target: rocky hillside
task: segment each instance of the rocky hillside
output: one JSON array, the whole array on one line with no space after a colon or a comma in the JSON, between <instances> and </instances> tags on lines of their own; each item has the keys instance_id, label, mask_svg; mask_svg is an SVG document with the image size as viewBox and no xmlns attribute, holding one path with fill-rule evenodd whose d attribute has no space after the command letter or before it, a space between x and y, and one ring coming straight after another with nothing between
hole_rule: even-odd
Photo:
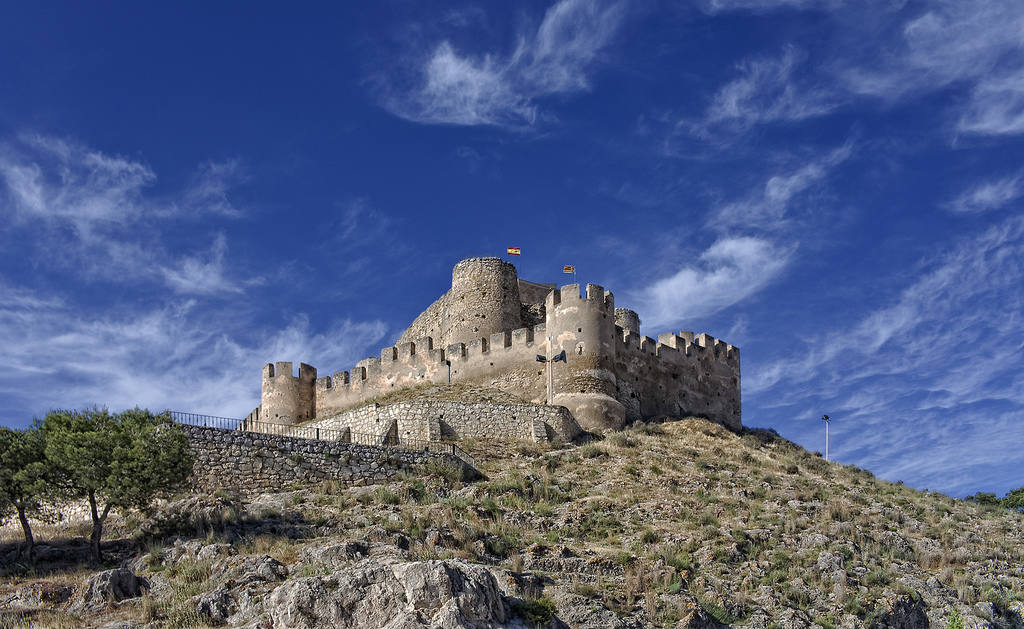
<instances>
[{"instance_id":1,"label":"rocky hillside","mask_svg":"<svg viewBox=\"0 0 1024 629\"><path fill-rule=\"evenodd\" d=\"M199 627L212 626L296 628L523 627L1024 627L1024 534L1020 515L882 481L863 469L829 463L768 431L731 432L701 419L638 426L587 444L547 449L479 442L465 444L488 479L469 484L442 469L432 478L410 478L385 486L345 489L328 485L249 499L226 495L188 497L164 506L154 517L121 520L122 539L106 548L112 563L105 572L85 567L85 540L71 539L42 549L35 570L13 565L13 544L4 545L6 575L0 600L0 627ZM43 535L74 535L73 529L45 531Z\"/></svg>"}]
</instances>

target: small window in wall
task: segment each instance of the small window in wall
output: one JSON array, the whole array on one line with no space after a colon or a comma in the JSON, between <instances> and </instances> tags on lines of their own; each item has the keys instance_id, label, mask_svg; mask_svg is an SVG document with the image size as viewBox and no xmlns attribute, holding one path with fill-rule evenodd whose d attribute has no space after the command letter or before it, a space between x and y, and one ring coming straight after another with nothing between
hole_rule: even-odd
<instances>
[{"instance_id":1,"label":"small window in wall","mask_svg":"<svg viewBox=\"0 0 1024 629\"><path fill-rule=\"evenodd\" d=\"M578 333L581 333L582 332L582 328L578 328Z\"/></svg>"}]
</instances>

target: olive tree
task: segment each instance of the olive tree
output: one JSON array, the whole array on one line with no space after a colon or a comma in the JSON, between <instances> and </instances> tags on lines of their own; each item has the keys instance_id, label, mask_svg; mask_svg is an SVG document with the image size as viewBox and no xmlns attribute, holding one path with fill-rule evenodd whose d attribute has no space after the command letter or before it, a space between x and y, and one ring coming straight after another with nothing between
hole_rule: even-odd
<instances>
[{"instance_id":1,"label":"olive tree","mask_svg":"<svg viewBox=\"0 0 1024 629\"><path fill-rule=\"evenodd\" d=\"M146 509L157 496L170 492L184 483L192 469L192 459L186 436L167 414L155 415L149 411L137 408L113 415L104 408L81 411L53 411L44 418L41 429L45 444L45 454L59 475L69 498L87 498L92 521L91 550L93 560L98 563L102 560L100 544L104 522L112 509Z\"/></svg>"},{"instance_id":2,"label":"olive tree","mask_svg":"<svg viewBox=\"0 0 1024 629\"><path fill-rule=\"evenodd\" d=\"M25 430L16 430L0 426L0 521L15 513L21 525L25 539L25 554L29 561L33 560L34 540L28 516L39 512L41 505L41 499L47 492L50 486L50 470L45 456L43 440L37 424Z\"/></svg>"}]
</instances>

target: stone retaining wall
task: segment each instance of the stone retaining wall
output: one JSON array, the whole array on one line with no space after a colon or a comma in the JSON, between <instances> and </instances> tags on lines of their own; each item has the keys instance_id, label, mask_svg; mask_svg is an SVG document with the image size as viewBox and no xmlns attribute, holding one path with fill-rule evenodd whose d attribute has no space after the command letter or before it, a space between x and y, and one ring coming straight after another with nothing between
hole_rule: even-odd
<instances>
[{"instance_id":1,"label":"stone retaining wall","mask_svg":"<svg viewBox=\"0 0 1024 629\"><path fill-rule=\"evenodd\" d=\"M303 428L316 428L342 431L347 428L362 435L384 436L393 429L399 439L416 439L428 441L469 438L487 438L514 441L522 440L544 442L552 440L572 441L582 430L565 407L521 403L470 403L430 400L416 400L380 406L368 405L324 419L305 424Z\"/></svg>"},{"instance_id":2,"label":"stone retaining wall","mask_svg":"<svg viewBox=\"0 0 1024 629\"><path fill-rule=\"evenodd\" d=\"M402 473L425 474L430 466L439 464L461 467L466 478L472 478L479 473L456 456L442 453L413 451L394 448L297 438L244 431L181 425L189 440L195 461L191 484L197 489L210 492L220 489L230 489L249 494L280 491L296 486L305 486L331 480L350 486L370 485L390 481Z\"/></svg>"}]
</instances>

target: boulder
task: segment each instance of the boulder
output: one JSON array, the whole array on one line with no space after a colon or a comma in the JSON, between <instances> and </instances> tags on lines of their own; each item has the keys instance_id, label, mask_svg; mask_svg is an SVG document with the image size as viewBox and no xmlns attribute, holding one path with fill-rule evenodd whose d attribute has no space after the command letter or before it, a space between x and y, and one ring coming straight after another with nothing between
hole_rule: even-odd
<instances>
[{"instance_id":1,"label":"boulder","mask_svg":"<svg viewBox=\"0 0 1024 629\"><path fill-rule=\"evenodd\" d=\"M241 584L257 581L272 582L282 581L286 578L289 572L286 566L267 555L252 555L250 556L230 556L214 564L211 571L211 576L216 579L231 579Z\"/></svg>"},{"instance_id":2,"label":"boulder","mask_svg":"<svg viewBox=\"0 0 1024 629\"><path fill-rule=\"evenodd\" d=\"M501 627L507 620L501 589L485 567L456 560L413 562L385 564L369 558L345 570L326 576L289 580L271 593L265 606L275 627L283 629L313 629L319 627L335 627L347 629L395 629L427 626L443 628L468 627Z\"/></svg>"},{"instance_id":3,"label":"boulder","mask_svg":"<svg viewBox=\"0 0 1024 629\"><path fill-rule=\"evenodd\" d=\"M137 597L142 595L144 590L148 588L148 584L145 580L140 578L127 568L122 567L117 569L104 571L91 576L77 589L75 598L70 608L74 612L99 610L109 605L123 600Z\"/></svg>"}]
</instances>

